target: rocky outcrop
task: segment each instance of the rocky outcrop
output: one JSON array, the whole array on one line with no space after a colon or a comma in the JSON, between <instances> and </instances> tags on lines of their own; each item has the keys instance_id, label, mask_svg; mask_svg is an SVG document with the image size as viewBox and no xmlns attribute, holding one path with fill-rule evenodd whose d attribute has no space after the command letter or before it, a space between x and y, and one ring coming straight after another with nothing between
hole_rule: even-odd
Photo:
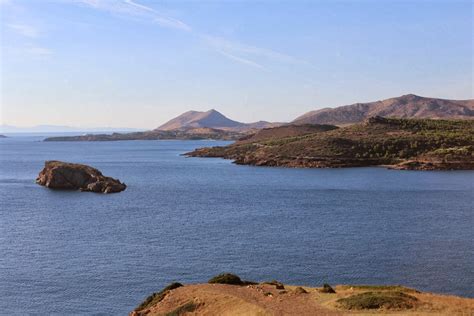
<instances>
[{"instance_id":1,"label":"rocky outcrop","mask_svg":"<svg viewBox=\"0 0 474 316\"><path fill-rule=\"evenodd\" d=\"M44 169L39 174L36 183L52 189L89 191L99 193L113 193L120 192L126 189L126 185L118 180L113 178L104 176L100 171L92 167L86 165L56 161L46 161Z\"/></svg>"}]
</instances>

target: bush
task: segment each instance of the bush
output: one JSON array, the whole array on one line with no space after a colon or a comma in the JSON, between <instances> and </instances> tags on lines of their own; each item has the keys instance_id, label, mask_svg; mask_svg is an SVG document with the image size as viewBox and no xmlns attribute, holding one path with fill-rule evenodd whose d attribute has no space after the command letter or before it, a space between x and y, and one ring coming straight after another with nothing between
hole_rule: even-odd
<instances>
[{"instance_id":1,"label":"bush","mask_svg":"<svg viewBox=\"0 0 474 316\"><path fill-rule=\"evenodd\" d=\"M176 282L172 283L167 286L162 290L160 292L156 292L147 297L135 310L135 311L139 311L145 309L154 305L161 301L168 293L170 291L179 287L184 286L180 283Z\"/></svg>"},{"instance_id":2,"label":"bush","mask_svg":"<svg viewBox=\"0 0 474 316\"><path fill-rule=\"evenodd\" d=\"M273 280L269 282L263 282L263 284L267 284L275 286L276 289L284 289L284 285L280 282L276 280Z\"/></svg>"},{"instance_id":3,"label":"bush","mask_svg":"<svg viewBox=\"0 0 474 316\"><path fill-rule=\"evenodd\" d=\"M329 284L325 283L324 282L323 287L320 291L322 293L336 293L336 292Z\"/></svg>"},{"instance_id":4,"label":"bush","mask_svg":"<svg viewBox=\"0 0 474 316\"><path fill-rule=\"evenodd\" d=\"M304 288L300 287L296 287L294 290L295 293L300 294L304 294L308 293Z\"/></svg>"},{"instance_id":5,"label":"bush","mask_svg":"<svg viewBox=\"0 0 474 316\"><path fill-rule=\"evenodd\" d=\"M195 302L190 301L178 307L174 310L165 314L165 316L177 316L189 313L193 312L200 306L194 303Z\"/></svg>"},{"instance_id":6,"label":"bush","mask_svg":"<svg viewBox=\"0 0 474 316\"><path fill-rule=\"evenodd\" d=\"M381 291L377 292L368 292L357 294L337 300L341 307L350 310L380 309L401 310L413 308L417 300L416 297L397 291Z\"/></svg>"},{"instance_id":7,"label":"bush","mask_svg":"<svg viewBox=\"0 0 474 316\"><path fill-rule=\"evenodd\" d=\"M208 281L208 283L213 284L222 284L239 285L243 285L245 284L237 275L229 273L223 273L216 276L215 276Z\"/></svg>"}]
</instances>

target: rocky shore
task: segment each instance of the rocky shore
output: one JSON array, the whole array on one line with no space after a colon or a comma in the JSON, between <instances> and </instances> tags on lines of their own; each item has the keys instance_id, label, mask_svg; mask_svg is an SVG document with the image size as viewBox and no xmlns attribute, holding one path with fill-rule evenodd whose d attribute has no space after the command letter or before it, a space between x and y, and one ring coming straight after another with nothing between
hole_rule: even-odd
<instances>
[{"instance_id":1,"label":"rocky shore","mask_svg":"<svg viewBox=\"0 0 474 316\"><path fill-rule=\"evenodd\" d=\"M332 286L326 283L320 287L311 287L287 285L277 281L259 282L242 281L238 276L227 273L216 276L206 283L185 285L176 282L171 284L162 290L147 297L134 311L130 312L130 316L177 315L315 315L387 314L408 315L474 315L474 299L420 292L414 289L401 286L347 285Z\"/></svg>"},{"instance_id":2,"label":"rocky shore","mask_svg":"<svg viewBox=\"0 0 474 316\"><path fill-rule=\"evenodd\" d=\"M35 183L53 189L89 191L99 193L113 193L120 192L126 189L126 185L118 180L110 177L105 176L98 170L87 165L63 162L59 161L46 161L45 166L38 176Z\"/></svg>"},{"instance_id":3,"label":"rocky shore","mask_svg":"<svg viewBox=\"0 0 474 316\"><path fill-rule=\"evenodd\" d=\"M398 119L393 119L378 117L373 117L362 123L339 128L322 128L318 131L300 130L300 134L296 133L298 125L290 133L283 131L281 127L266 130L264 135L249 136L230 145L222 147L199 148L185 155L192 157L219 157L233 160L237 164L261 166L295 167L302 168L334 168L349 167L382 166L400 170L474 170L474 121Z\"/></svg>"}]
</instances>

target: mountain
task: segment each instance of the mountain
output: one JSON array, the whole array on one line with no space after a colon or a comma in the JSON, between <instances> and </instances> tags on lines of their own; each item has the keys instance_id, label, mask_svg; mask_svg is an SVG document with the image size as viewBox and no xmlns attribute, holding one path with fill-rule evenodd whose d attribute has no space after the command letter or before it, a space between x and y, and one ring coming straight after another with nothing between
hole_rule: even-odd
<instances>
[{"instance_id":1,"label":"mountain","mask_svg":"<svg viewBox=\"0 0 474 316\"><path fill-rule=\"evenodd\" d=\"M292 124L323 124L344 125L357 123L361 122L370 117L377 116L387 117L408 118L455 119L474 119L474 100L449 100L423 97L411 94L369 103L359 103L333 108L326 108L309 112L295 119Z\"/></svg>"},{"instance_id":2,"label":"mountain","mask_svg":"<svg viewBox=\"0 0 474 316\"><path fill-rule=\"evenodd\" d=\"M192 129L197 128L210 128L222 130L243 131L254 129L258 129L277 126L281 124L262 121L251 123L243 123L229 119L218 111L212 109L206 112L194 111L189 111L184 113L160 126L156 130L164 131Z\"/></svg>"},{"instance_id":3,"label":"mountain","mask_svg":"<svg viewBox=\"0 0 474 316\"><path fill-rule=\"evenodd\" d=\"M188 156L203 157L220 157L233 160L238 164L262 166L301 167L310 168L376 166L389 166L395 169L410 169L431 170L438 169L449 170L453 169L474 170L474 120L458 120L408 119L372 117L363 122L342 127L322 126L318 129L310 130L301 129L292 131L281 127L274 128L274 132L268 130L259 138L257 134L224 147L201 148L187 154Z\"/></svg>"}]
</instances>

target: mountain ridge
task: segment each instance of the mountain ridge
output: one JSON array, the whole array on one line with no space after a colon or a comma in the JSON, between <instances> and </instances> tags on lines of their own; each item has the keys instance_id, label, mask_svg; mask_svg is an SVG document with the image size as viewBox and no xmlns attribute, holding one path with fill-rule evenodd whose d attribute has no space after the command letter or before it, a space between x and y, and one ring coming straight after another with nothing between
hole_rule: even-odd
<instances>
[{"instance_id":1,"label":"mountain ridge","mask_svg":"<svg viewBox=\"0 0 474 316\"><path fill-rule=\"evenodd\" d=\"M408 94L397 97L372 102L358 103L331 108L328 107L308 112L296 118L290 124L321 124L344 125L359 123L373 116L407 118L454 119L474 119L474 100L470 99L466 100L453 100L423 97L413 94Z\"/></svg>"}]
</instances>

